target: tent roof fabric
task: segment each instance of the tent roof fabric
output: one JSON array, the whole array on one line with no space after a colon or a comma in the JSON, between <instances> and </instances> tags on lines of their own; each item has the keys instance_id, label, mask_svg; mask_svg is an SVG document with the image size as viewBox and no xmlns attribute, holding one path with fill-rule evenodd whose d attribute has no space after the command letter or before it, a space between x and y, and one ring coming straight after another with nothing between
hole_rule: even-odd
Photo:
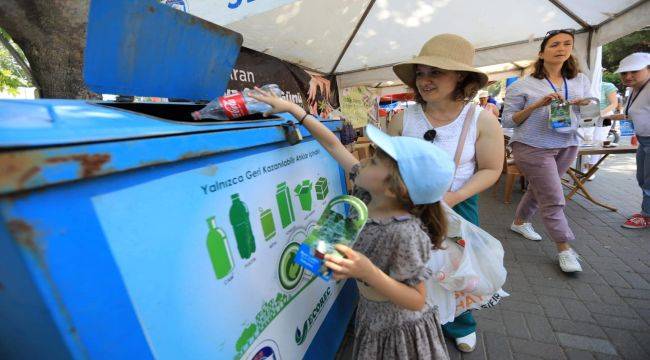
<instances>
[{"instance_id":1,"label":"tent roof fabric","mask_svg":"<svg viewBox=\"0 0 650 360\"><path fill-rule=\"evenodd\" d=\"M371 81L395 79L391 71L385 71L393 64L408 60L417 55L422 45L432 36L442 33L454 33L467 38L477 49L476 66L488 66L534 59L541 39L548 30L571 28L583 33L579 38L583 61L589 67L590 54L593 48L650 24L650 2L646 0L468 0L459 1L445 0L275 0L276 6L269 5L269 1L247 3L246 12L239 16L214 9L216 0L193 0L188 12L242 33L244 37L244 46L260 51L324 74L351 75L361 72ZM265 3L259 12L252 11L251 4Z\"/></svg>"}]
</instances>

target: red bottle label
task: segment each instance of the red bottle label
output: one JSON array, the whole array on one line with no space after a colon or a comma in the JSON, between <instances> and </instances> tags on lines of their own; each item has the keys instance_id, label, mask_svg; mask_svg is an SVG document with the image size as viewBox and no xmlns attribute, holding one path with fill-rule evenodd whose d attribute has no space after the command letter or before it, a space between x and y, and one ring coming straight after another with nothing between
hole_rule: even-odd
<instances>
[{"instance_id":1,"label":"red bottle label","mask_svg":"<svg viewBox=\"0 0 650 360\"><path fill-rule=\"evenodd\" d=\"M244 96L240 93L224 96L219 98L219 101L222 107L228 118L232 119L241 117L245 116L249 114L245 103Z\"/></svg>"}]
</instances>

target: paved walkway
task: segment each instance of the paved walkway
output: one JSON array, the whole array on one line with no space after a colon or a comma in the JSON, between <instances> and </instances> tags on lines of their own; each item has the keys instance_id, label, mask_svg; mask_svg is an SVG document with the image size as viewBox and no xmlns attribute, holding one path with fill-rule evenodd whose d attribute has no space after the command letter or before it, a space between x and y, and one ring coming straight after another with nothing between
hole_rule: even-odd
<instances>
[{"instance_id":1,"label":"paved walkway","mask_svg":"<svg viewBox=\"0 0 650 360\"><path fill-rule=\"evenodd\" d=\"M480 205L482 227L502 241L505 251L505 263L508 270L508 278L504 289L512 295L493 309L473 312L479 324L478 346L475 352L461 355L450 341L448 345L452 359L650 359L650 230L629 230L619 227L626 217L639 210L641 195L634 176L634 155L611 155L604 163L596 178L587 185L593 195L619 208L618 214L596 206L577 196L567 204L566 212L572 229L577 237L575 248L583 257L583 272L576 275L567 275L561 272L557 264L555 246L546 234L539 218L534 220L534 227L545 238L540 242L529 241L508 229L522 193L515 191L512 204L502 204L502 191L496 199L489 190L481 196ZM350 341L343 344L341 356L348 359Z\"/></svg>"}]
</instances>

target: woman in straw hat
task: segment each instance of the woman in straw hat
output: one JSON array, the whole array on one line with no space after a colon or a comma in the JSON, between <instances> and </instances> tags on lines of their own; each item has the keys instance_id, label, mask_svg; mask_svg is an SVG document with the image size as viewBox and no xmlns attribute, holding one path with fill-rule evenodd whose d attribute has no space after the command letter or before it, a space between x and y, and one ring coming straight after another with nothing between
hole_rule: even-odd
<instances>
[{"instance_id":1,"label":"woman in straw hat","mask_svg":"<svg viewBox=\"0 0 650 360\"><path fill-rule=\"evenodd\" d=\"M393 71L403 82L414 90L417 104L408 108L394 118L389 127L389 134L423 138L439 146L456 161L456 171L452 185L444 198L445 202L468 221L478 225L478 194L495 183L501 173L503 161L503 136L499 123L493 114L470 102L476 95L478 90L486 85L488 76L472 66L474 57L474 48L465 38L451 34L443 34L434 37L425 43L418 56L410 61L394 66ZM469 352L474 350L476 342L476 323L469 311L454 318L448 314L441 314L441 322L447 322L443 327L444 334L455 339L460 351ZM426 177L426 168L422 173Z\"/></svg>"},{"instance_id":2,"label":"woman in straw hat","mask_svg":"<svg viewBox=\"0 0 650 360\"><path fill-rule=\"evenodd\" d=\"M559 265L563 272L578 272L582 270L577 255L569 245L575 238L564 213L565 200L561 182L561 178L575 160L578 152L578 140L576 132L557 132L549 121L550 103L581 105L588 103L587 97L591 97L591 88L589 79L579 71L577 62L572 54L574 40L573 29L549 31L542 42L533 74L517 81L507 90L502 120L504 127L514 127L514 132L511 140L515 162L529 182L528 190L519 203L511 229L530 240L538 241L543 238L533 230L530 220L540 210L545 229L557 246Z\"/></svg>"}]
</instances>

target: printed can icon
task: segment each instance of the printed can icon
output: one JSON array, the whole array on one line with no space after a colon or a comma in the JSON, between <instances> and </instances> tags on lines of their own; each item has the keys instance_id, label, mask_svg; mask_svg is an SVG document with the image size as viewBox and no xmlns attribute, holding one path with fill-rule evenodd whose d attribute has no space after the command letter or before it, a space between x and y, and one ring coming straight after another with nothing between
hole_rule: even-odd
<instances>
[{"instance_id":1,"label":"printed can icon","mask_svg":"<svg viewBox=\"0 0 650 360\"><path fill-rule=\"evenodd\" d=\"M266 241L270 240L272 238L276 235L276 230L272 212L270 208L265 210L260 213L260 219L264 236Z\"/></svg>"}]
</instances>

